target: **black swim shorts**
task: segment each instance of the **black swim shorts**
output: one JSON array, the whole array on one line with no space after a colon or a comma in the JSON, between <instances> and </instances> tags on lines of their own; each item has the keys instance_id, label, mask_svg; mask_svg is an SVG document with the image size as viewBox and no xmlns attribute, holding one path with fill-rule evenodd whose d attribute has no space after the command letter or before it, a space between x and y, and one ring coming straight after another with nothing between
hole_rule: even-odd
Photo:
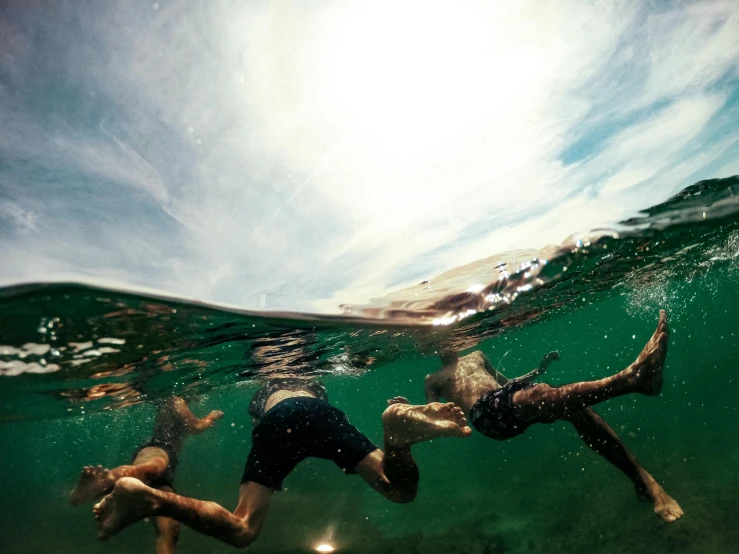
<instances>
[{"instance_id":1,"label":"black swim shorts","mask_svg":"<svg viewBox=\"0 0 739 554\"><path fill-rule=\"evenodd\" d=\"M511 397L516 391L529 389L535 385L517 381L509 381L501 388L489 391L480 398L470 409L469 420L475 429L487 437L502 441L521 434L535 421L525 422L518 418L514 412L511 402Z\"/></svg>"},{"instance_id":2,"label":"black swim shorts","mask_svg":"<svg viewBox=\"0 0 739 554\"><path fill-rule=\"evenodd\" d=\"M162 439L152 438L137 447L131 457L131 463L133 463L140 452L145 448L159 448L167 453L169 462L167 467L161 477L155 481L150 483L151 488L158 488L165 486L174 489L174 484L175 470L178 464L178 458L177 453L173 446L168 442Z\"/></svg>"},{"instance_id":3,"label":"black swim shorts","mask_svg":"<svg viewBox=\"0 0 739 554\"><path fill-rule=\"evenodd\" d=\"M354 473L354 469L365 456L378 448L355 427L351 425L344 413L319 399L310 397L291 397L280 402L266 412L252 433L252 444L241 483L251 481L276 490L281 490L283 481L299 462L309 457L328 459L333 461L348 474Z\"/></svg>"}]
</instances>

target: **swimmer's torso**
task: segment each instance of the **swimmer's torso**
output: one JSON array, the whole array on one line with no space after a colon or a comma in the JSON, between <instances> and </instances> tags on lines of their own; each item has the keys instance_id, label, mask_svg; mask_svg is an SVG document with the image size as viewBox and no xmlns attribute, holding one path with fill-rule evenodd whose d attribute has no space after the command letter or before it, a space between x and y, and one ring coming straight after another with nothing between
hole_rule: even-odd
<instances>
[{"instance_id":1,"label":"swimmer's torso","mask_svg":"<svg viewBox=\"0 0 739 554\"><path fill-rule=\"evenodd\" d=\"M484 355L479 350L460 358L456 362L445 366L439 371L432 375L432 383L435 389L442 398L455 403L468 413L473 405L482 395L491 390L501 388L500 384L487 370L494 371Z\"/></svg>"},{"instance_id":2,"label":"swimmer's torso","mask_svg":"<svg viewBox=\"0 0 739 554\"><path fill-rule=\"evenodd\" d=\"M316 395L306 390L301 389L293 390L281 389L270 395L267 400L265 406L265 413L278 403L288 398L295 397L309 397L316 398Z\"/></svg>"},{"instance_id":3,"label":"swimmer's torso","mask_svg":"<svg viewBox=\"0 0 739 554\"><path fill-rule=\"evenodd\" d=\"M175 451L179 453L181 451L183 442L188 433L185 423L178 412L176 404L179 402L185 403L181 398L173 397L169 397L160 402L157 407L157 411L152 438L164 441L172 445Z\"/></svg>"}]
</instances>

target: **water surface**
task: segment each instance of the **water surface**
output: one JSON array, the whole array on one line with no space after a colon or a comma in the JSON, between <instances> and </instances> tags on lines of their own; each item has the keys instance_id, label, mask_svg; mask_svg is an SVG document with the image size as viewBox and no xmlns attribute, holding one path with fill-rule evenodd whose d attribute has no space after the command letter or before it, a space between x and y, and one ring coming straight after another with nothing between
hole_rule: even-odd
<instances>
[{"instance_id":1,"label":"water surface","mask_svg":"<svg viewBox=\"0 0 739 554\"><path fill-rule=\"evenodd\" d=\"M380 415L386 398L399 394L422 403L424 375L440 366L434 352L450 345L466 352L479 347L504 374L519 375L533 368L546 351L558 349L563 357L545 377L553 385L603 376L629 365L653 331L660 307L669 311L672 329L664 392L658 397L621 397L597 407L648 469L679 502L686 515L674 524L663 524L646 504L639 503L628 480L584 446L568 424L539 425L505 444L476 435L466 441L438 441L413 447L422 473L419 497L410 505L393 505L368 489L360 479L343 477L329 461L312 460L299 465L273 503L264 532L252 549L257 552L306 552L329 537L341 552L589 553L594 552L732 552L739 539L734 523L738 504L737 380L734 361L739 350L739 297L736 293L739 247L738 178L701 182L614 228L591 233L544 250L508 252L459 269L364 306L346 306L342 317L250 312L182 300L72 284L23 285L0 290L0 415L0 443L3 451L0 541L7 552L139 552L153 549L153 530L142 522L102 545L95 540L95 524L88 507L72 508L65 499L83 464L118 465L150 433L155 399L171 394L185 394L199 416L218 408L227 414L214 429L186 443L176 481L178 491L233 507L251 436L245 403L267 375L296 373L321 376L333 401L374 441L381 441ZM230 548L185 529L180 538L179 552L227 552Z\"/></svg>"}]
</instances>

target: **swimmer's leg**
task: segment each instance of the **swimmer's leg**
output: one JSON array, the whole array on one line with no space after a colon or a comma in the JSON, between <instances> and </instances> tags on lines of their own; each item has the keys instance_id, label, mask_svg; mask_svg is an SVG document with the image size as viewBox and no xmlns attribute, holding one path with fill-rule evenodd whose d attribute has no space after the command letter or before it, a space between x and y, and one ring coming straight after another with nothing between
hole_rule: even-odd
<instances>
[{"instance_id":1,"label":"swimmer's leg","mask_svg":"<svg viewBox=\"0 0 739 554\"><path fill-rule=\"evenodd\" d=\"M180 524L175 520L166 517L156 516L152 520L155 528L156 536L156 554L174 554L177 541L179 536ZM158 490L171 493L174 492L170 487L162 486Z\"/></svg>"},{"instance_id":2,"label":"swimmer's leg","mask_svg":"<svg viewBox=\"0 0 739 554\"><path fill-rule=\"evenodd\" d=\"M118 480L123 477L133 477L147 483L152 483L162 476L169 463L169 457L164 450L154 447L148 447L142 449L137 455L132 465L125 465L109 470L99 465L97 467L87 466L82 471L77 485L70 495L70 502L75 505L94 500L110 492Z\"/></svg>"},{"instance_id":3,"label":"swimmer's leg","mask_svg":"<svg viewBox=\"0 0 739 554\"><path fill-rule=\"evenodd\" d=\"M397 398L390 401L391 405L384 412L382 418L385 436L384 450L377 449L366 456L354 469L371 487L393 502L404 503L412 501L416 497L419 478L419 471L411 452L410 446L416 443L444 437L463 437L470 436L472 430L468 427L463 411L452 403L433 403L420 406L416 406L401 402Z\"/></svg>"},{"instance_id":4,"label":"swimmer's leg","mask_svg":"<svg viewBox=\"0 0 739 554\"><path fill-rule=\"evenodd\" d=\"M667 350L669 330L666 312L661 311L659 323L651 339L645 346L635 362L627 368L616 374L600 380L583 382L566 385L555 388L545 384L539 384L527 389L514 392L511 398L515 414L524 421L563 419L572 413L606 400L629 393L638 393L655 396L660 393L663 382L663 368Z\"/></svg>"},{"instance_id":5,"label":"swimmer's leg","mask_svg":"<svg viewBox=\"0 0 739 554\"><path fill-rule=\"evenodd\" d=\"M419 480L419 471L409 447L394 449L385 447L385 451L378 449L364 457L353 470L359 475L375 490L391 501L398 503L408 503L415 499Z\"/></svg>"},{"instance_id":6,"label":"swimmer's leg","mask_svg":"<svg viewBox=\"0 0 739 554\"><path fill-rule=\"evenodd\" d=\"M573 424L581 438L591 449L599 454L623 472L635 485L638 495L652 502L655 512L666 521L671 522L683 516L683 511L675 500L669 496L659 484L639 463L636 458L606 421L591 409L587 409L570 414L568 421Z\"/></svg>"},{"instance_id":7,"label":"swimmer's leg","mask_svg":"<svg viewBox=\"0 0 739 554\"><path fill-rule=\"evenodd\" d=\"M147 517L164 517L178 521L198 532L218 539L232 546L245 548L256 540L266 518L273 489L251 482L241 484L238 508L232 513L214 502L204 501L154 489L133 478L122 478L116 484L113 491L94 507L94 513L98 523L98 539L106 540L128 526Z\"/></svg>"}]
</instances>

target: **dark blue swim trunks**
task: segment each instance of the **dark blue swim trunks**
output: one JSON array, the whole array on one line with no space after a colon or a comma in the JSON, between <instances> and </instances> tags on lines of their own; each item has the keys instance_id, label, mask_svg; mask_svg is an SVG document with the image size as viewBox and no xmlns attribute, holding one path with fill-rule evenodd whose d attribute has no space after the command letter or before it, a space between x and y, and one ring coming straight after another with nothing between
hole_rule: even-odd
<instances>
[{"instance_id":1,"label":"dark blue swim trunks","mask_svg":"<svg viewBox=\"0 0 739 554\"><path fill-rule=\"evenodd\" d=\"M332 460L348 474L355 473L354 469L365 456L378 448L355 427L350 424L345 414L322 400L309 397L292 397L280 402L266 412L252 433L252 444L241 483L251 481L276 490L281 490L283 480L303 459L310 457Z\"/></svg>"},{"instance_id":2,"label":"dark blue swim trunks","mask_svg":"<svg viewBox=\"0 0 739 554\"><path fill-rule=\"evenodd\" d=\"M158 488L165 486L174 489L174 483L175 471L178 464L178 458L177 453L173 446L167 441L162 439L152 438L137 447L131 457L131 463L133 463L140 452L145 448L157 448L166 452L169 460L168 465L164 472L159 479L150 483L151 488Z\"/></svg>"},{"instance_id":3,"label":"dark blue swim trunks","mask_svg":"<svg viewBox=\"0 0 739 554\"><path fill-rule=\"evenodd\" d=\"M469 421L477 431L490 438L503 441L521 434L535 421L525 422L519 419L514 412L511 402L511 397L516 391L529 389L535 385L514 381L509 381L501 388L489 391L480 398L472 407L469 414Z\"/></svg>"}]
</instances>

